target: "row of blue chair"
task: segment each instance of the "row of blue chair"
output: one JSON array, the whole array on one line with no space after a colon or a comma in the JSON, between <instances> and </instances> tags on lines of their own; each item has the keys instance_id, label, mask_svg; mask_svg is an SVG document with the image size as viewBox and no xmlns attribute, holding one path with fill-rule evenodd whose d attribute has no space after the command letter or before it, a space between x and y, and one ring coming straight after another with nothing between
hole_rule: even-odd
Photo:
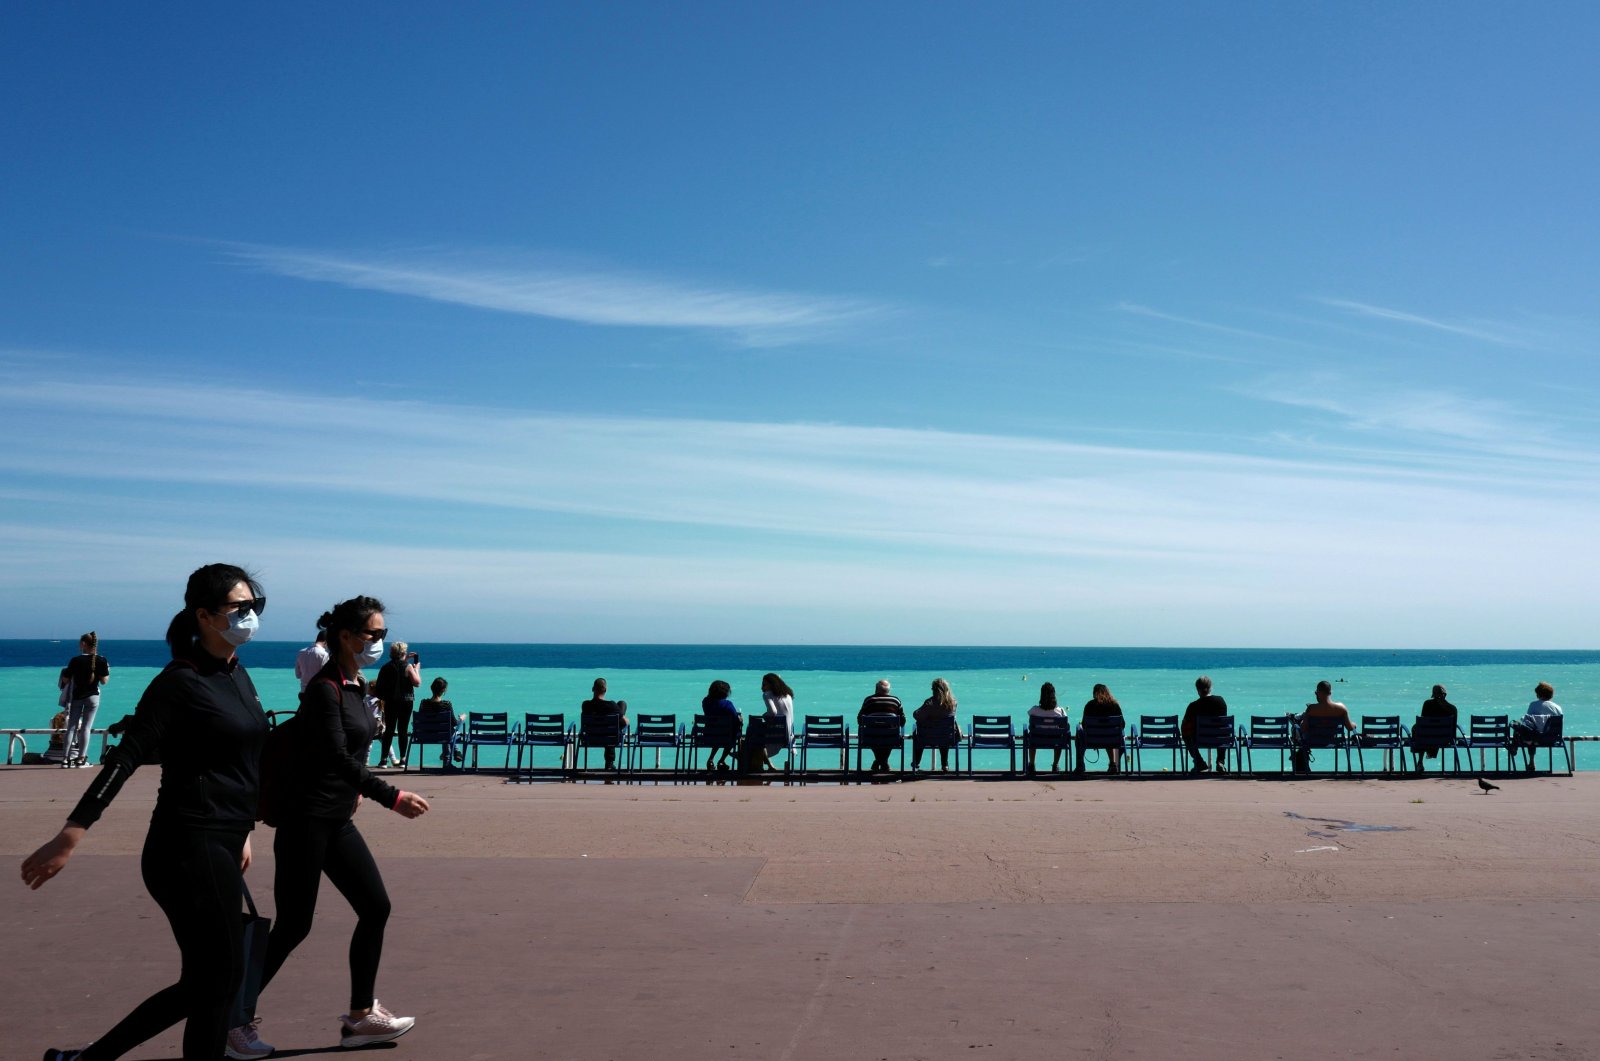
<instances>
[{"instance_id":1,"label":"row of blue chair","mask_svg":"<svg viewBox=\"0 0 1600 1061\"><path fill-rule=\"evenodd\" d=\"M853 731L845 715L807 716L791 737L768 735L762 716L753 716L742 735L736 719L696 714L687 726L669 714L640 714L627 726L613 716L589 717L569 726L562 714L528 713L515 725L506 712L472 712L460 728L447 719L413 727L411 746L441 745L446 762L455 748L461 751L467 768L476 769L482 747L504 748L504 768L523 771L524 753L531 771L535 747L557 748L560 770L587 769L590 748L614 749L623 770L641 770L645 752L654 752L654 769L661 769L662 752L671 751L673 772L698 771L701 751L734 750L745 737L788 752L784 770L810 773L810 751L838 752L838 771L849 771L851 750L859 773L865 751L898 751L903 772L907 740L916 751L952 754L959 774L964 750L967 776L974 774L974 752L1005 751L1013 774L1019 749L1028 761L1041 750L1072 763L1072 751L1121 751L1131 754L1133 773L1144 773L1143 753L1168 751L1174 772L1185 762L1186 748L1178 715L1144 716L1130 729L1122 717L1086 718L1075 732L1063 717L1030 718L1020 733L1010 715L974 715L964 734L953 717L915 725L910 734L898 718L865 716ZM1417 718L1410 728L1397 716L1363 716L1358 731L1350 733L1335 719L1307 719L1302 726L1294 715L1251 716L1248 729L1239 728L1231 716L1197 718L1194 747L1215 755L1219 766L1254 773L1253 752L1278 751L1280 773L1289 758L1324 751L1331 753L1333 772L1357 770L1366 773L1365 751L1384 752L1384 772L1410 771L1409 755L1420 768L1425 752L1439 757L1441 770L1447 752L1458 774L1462 752L1493 753L1499 770L1501 754L1513 754L1509 716L1471 716L1465 732L1446 718ZM1569 774L1574 765L1557 716L1536 746L1547 750L1550 770L1556 748L1562 751Z\"/></svg>"}]
</instances>

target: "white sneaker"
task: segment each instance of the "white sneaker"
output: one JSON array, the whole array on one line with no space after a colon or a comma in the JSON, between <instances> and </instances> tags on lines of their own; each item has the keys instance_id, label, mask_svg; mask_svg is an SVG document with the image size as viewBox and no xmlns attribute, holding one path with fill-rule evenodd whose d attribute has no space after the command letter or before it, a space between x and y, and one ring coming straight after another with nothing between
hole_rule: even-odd
<instances>
[{"instance_id":1,"label":"white sneaker","mask_svg":"<svg viewBox=\"0 0 1600 1061\"><path fill-rule=\"evenodd\" d=\"M260 1040L256 1032L256 1025L261 1021L259 1017L245 1025L228 1030L225 1056L234 1061L252 1061L270 1056L274 1049L273 1045Z\"/></svg>"},{"instance_id":2,"label":"white sneaker","mask_svg":"<svg viewBox=\"0 0 1600 1061\"><path fill-rule=\"evenodd\" d=\"M359 1021L352 1021L348 1015L341 1015L341 1048L351 1048L390 1041L398 1038L414 1027L416 1018L394 1016L375 999L371 1011Z\"/></svg>"}]
</instances>

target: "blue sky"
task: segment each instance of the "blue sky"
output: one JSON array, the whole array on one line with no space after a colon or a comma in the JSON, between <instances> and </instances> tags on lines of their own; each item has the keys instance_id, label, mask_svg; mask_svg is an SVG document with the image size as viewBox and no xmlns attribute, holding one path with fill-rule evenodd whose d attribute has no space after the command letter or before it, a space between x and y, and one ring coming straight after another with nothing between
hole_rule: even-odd
<instances>
[{"instance_id":1,"label":"blue sky","mask_svg":"<svg viewBox=\"0 0 1600 1061\"><path fill-rule=\"evenodd\" d=\"M397 635L429 640L1519 647L1591 647L1600 577L1591 555L1600 502L1596 160L1598 12L1581 4L701 4L481 5L12 5L0 33L0 506L0 636L158 637L193 566L221 558L257 567L272 598L268 636L296 639L327 604L360 591L386 597Z\"/></svg>"}]
</instances>

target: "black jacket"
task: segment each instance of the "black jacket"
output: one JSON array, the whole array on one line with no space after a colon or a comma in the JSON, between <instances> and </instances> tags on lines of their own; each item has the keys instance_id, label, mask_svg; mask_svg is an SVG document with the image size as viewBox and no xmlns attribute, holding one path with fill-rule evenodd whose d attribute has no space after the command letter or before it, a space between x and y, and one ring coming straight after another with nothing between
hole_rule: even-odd
<instances>
[{"instance_id":1,"label":"black jacket","mask_svg":"<svg viewBox=\"0 0 1600 1061\"><path fill-rule=\"evenodd\" d=\"M354 810L358 793L392 810L400 791L373 773L366 766L377 723L365 703L367 685L359 673L348 677L342 674L337 660L332 660L317 674L302 693L296 726L297 755L294 781L283 793L282 813L287 816L346 819Z\"/></svg>"},{"instance_id":2,"label":"black jacket","mask_svg":"<svg viewBox=\"0 0 1600 1061\"><path fill-rule=\"evenodd\" d=\"M151 822L215 828L253 828L257 809L260 753L268 728L260 700L245 668L234 658L223 662L197 647L173 660L147 687L119 744L107 752L106 763L68 818L86 828L96 822L127 779L141 764L160 759L162 780Z\"/></svg>"}]
</instances>

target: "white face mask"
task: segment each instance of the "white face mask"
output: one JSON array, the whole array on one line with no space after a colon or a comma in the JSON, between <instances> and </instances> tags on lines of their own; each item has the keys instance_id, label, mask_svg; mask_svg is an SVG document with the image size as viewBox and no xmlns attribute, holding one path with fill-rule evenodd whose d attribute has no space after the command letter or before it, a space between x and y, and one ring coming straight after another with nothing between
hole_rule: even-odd
<instances>
[{"instance_id":1,"label":"white face mask","mask_svg":"<svg viewBox=\"0 0 1600 1061\"><path fill-rule=\"evenodd\" d=\"M259 616L252 610L243 610L230 613L228 627L219 633L231 646L238 647L250 641L259 628Z\"/></svg>"},{"instance_id":2,"label":"white face mask","mask_svg":"<svg viewBox=\"0 0 1600 1061\"><path fill-rule=\"evenodd\" d=\"M373 642L365 642L355 658L358 666L363 667L372 666L381 660L384 650L384 643L381 639Z\"/></svg>"}]
</instances>

